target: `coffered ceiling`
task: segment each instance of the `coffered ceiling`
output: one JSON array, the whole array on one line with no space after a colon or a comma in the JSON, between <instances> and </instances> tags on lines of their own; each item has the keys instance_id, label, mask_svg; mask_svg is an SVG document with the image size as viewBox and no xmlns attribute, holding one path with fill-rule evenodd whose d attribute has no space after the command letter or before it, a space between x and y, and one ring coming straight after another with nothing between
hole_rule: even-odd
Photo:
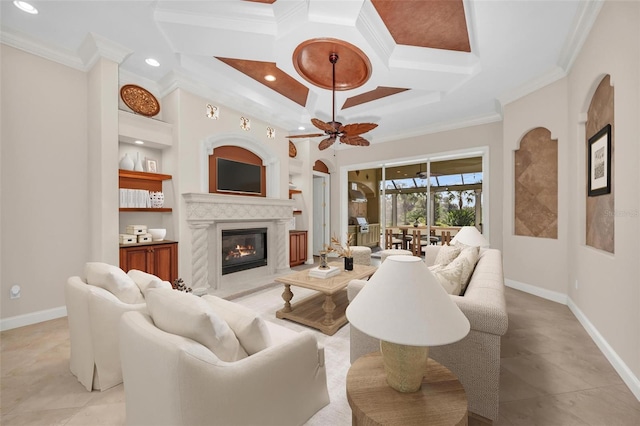
<instances>
[{"instance_id":1,"label":"coffered ceiling","mask_svg":"<svg viewBox=\"0 0 640 426\"><path fill-rule=\"evenodd\" d=\"M0 2L2 42L81 69L90 65L82 60L81 47L90 32L131 52L121 64L121 84L138 83L160 98L178 86L288 130L289 134L316 132L309 120L314 117L329 122L332 114L331 67L327 54L334 49L341 52L336 67L336 120L344 123L371 122L379 125L366 136L373 143L501 119L501 105L566 75L600 8L600 1L476 0L274 0L249 1L233 0L203 1L32 1L39 14L29 15L17 10L9 0ZM146 58L155 57L161 64L156 69L144 63ZM270 83L263 77L269 73L277 78Z\"/></svg>"}]
</instances>

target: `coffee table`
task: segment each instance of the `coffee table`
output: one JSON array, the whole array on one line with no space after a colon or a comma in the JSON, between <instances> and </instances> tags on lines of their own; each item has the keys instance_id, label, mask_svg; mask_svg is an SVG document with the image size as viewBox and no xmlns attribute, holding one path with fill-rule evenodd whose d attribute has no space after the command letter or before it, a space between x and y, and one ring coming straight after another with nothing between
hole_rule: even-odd
<instances>
[{"instance_id":1,"label":"coffee table","mask_svg":"<svg viewBox=\"0 0 640 426\"><path fill-rule=\"evenodd\" d=\"M377 267L354 264L352 271L342 271L337 275L323 279L309 276L309 269L276 278L275 281L284 284L284 291L282 295L284 302L284 307L276 312L276 318L286 319L315 328L328 335L333 335L344 325L348 322L345 313L348 302L346 288L349 282L354 279L364 279L370 277L376 271ZM313 290L320 292L293 304L292 305L293 293L290 286L295 286ZM343 268L344 264L340 262L336 262L329 265Z\"/></svg>"}]
</instances>

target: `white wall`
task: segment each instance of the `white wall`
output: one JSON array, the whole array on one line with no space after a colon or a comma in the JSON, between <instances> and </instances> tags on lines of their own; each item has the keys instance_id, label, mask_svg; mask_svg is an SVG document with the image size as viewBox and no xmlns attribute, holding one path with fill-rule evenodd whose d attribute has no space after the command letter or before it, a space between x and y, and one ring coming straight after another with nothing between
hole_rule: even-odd
<instances>
[{"instance_id":1,"label":"white wall","mask_svg":"<svg viewBox=\"0 0 640 426\"><path fill-rule=\"evenodd\" d=\"M577 308L603 338L616 355L635 374L636 396L640 398L640 245L640 178L639 174L640 154L639 144L640 124L640 2L608 1L604 5L586 42L569 75L569 138L571 143L568 167L571 171L569 176L570 196L569 204L570 242L568 254L569 270L569 296ZM613 177L615 196L615 255L585 246L586 145L584 123L588 106L597 85L605 74L610 74L614 90L615 138L615 168Z\"/></svg>"},{"instance_id":2,"label":"white wall","mask_svg":"<svg viewBox=\"0 0 640 426\"><path fill-rule=\"evenodd\" d=\"M564 78L504 107L503 133L504 177L503 252L505 277L520 284L536 286L539 292L547 291L545 295L566 302L560 294L566 296L568 289L568 265L566 261L557 261L567 257L569 217L569 175L568 160L571 143L568 136L567 82ZM514 235L514 151L519 149L521 139L527 132L536 127L544 127L551 131L551 139L557 139L558 150L558 239L528 237Z\"/></svg>"},{"instance_id":3,"label":"white wall","mask_svg":"<svg viewBox=\"0 0 640 426\"><path fill-rule=\"evenodd\" d=\"M0 194L2 239L1 294L1 315L2 319L65 306L63 285L70 275L81 274L89 252L91 236L89 210L87 122L88 82L86 74L7 46L2 44L0 51L2 98L2 125L1 190ZM9 299L9 288L15 284L22 286L22 296L18 299Z\"/></svg>"}]
</instances>

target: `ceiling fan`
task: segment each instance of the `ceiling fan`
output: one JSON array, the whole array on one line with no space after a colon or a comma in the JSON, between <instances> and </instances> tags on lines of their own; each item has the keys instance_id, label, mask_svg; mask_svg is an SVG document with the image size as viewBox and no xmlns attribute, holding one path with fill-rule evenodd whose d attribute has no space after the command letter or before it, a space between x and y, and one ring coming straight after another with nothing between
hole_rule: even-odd
<instances>
[{"instance_id":1,"label":"ceiling fan","mask_svg":"<svg viewBox=\"0 0 640 426\"><path fill-rule=\"evenodd\" d=\"M319 149L323 150L328 148L335 143L336 139L339 137L341 143L357 146L369 146L371 143L360 135L369 131L379 126L373 123L358 123L343 125L339 122L335 121L335 65L338 60L338 55L332 52L329 56L329 60L332 65L333 73L332 79L333 83L332 97L333 101L333 110L332 121L327 123L315 118L311 118L311 123L316 127L325 133L319 133L287 136L290 138L302 138L324 136L329 136L319 143Z\"/></svg>"}]
</instances>

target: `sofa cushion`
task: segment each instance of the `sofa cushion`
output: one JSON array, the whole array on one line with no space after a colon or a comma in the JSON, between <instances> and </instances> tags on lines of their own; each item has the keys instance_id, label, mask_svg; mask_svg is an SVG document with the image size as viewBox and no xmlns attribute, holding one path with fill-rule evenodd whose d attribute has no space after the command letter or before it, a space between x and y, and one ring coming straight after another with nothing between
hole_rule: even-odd
<instances>
[{"instance_id":1,"label":"sofa cushion","mask_svg":"<svg viewBox=\"0 0 640 426\"><path fill-rule=\"evenodd\" d=\"M429 266L429 270L433 273L437 280L444 289L449 294L459 295L461 290L461 285L462 265L452 265L450 264L446 266L438 265Z\"/></svg>"},{"instance_id":2,"label":"sofa cushion","mask_svg":"<svg viewBox=\"0 0 640 426\"><path fill-rule=\"evenodd\" d=\"M440 265L444 266L449 265L452 261L456 259L462 250L462 246L455 246L443 245L439 250L434 261L434 265Z\"/></svg>"},{"instance_id":3,"label":"sofa cushion","mask_svg":"<svg viewBox=\"0 0 640 426\"><path fill-rule=\"evenodd\" d=\"M451 264L454 267L461 268L460 284L461 283L460 295L464 294L468 285L478 260L478 255L479 251L478 247L472 247L468 246L462 250L458 256Z\"/></svg>"},{"instance_id":4,"label":"sofa cushion","mask_svg":"<svg viewBox=\"0 0 640 426\"><path fill-rule=\"evenodd\" d=\"M173 288L171 284L167 281L163 281L158 277L152 274L136 269L132 269L127 272L128 276L136 283L142 294L146 296L146 291L151 288ZM154 282L155 281L160 281L160 283Z\"/></svg>"},{"instance_id":5,"label":"sofa cushion","mask_svg":"<svg viewBox=\"0 0 640 426\"><path fill-rule=\"evenodd\" d=\"M214 308L204 300L197 296L172 289L159 288L148 291L146 300L148 310L156 326L166 332L189 338L201 344L209 349L222 361L233 362L247 357L247 353L242 347L228 324L214 312Z\"/></svg>"},{"instance_id":6,"label":"sofa cushion","mask_svg":"<svg viewBox=\"0 0 640 426\"><path fill-rule=\"evenodd\" d=\"M87 284L93 285L104 289L112 293L121 301L125 303L132 304L144 303L144 298L140 290L136 284L123 270L116 266L100 262L86 262L84 272Z\"/></svg>"},{"instance_id":7,"label":"sofa cushion","mask_svg":"<svg viewBox=\"0 0 640 426\"><path fill-rule=\"evenodd\" d=\"M247 353L252 355L270 346L272 341L270 333L266 323L262 318L258 317L254 311L238 304L215 296L207 295L201 297L213 307L215 312L226 321Z\"/></svg>"},{"instance_id":8,"label":"sofa cushion","mask_svg":"<svg viewBox=\"0 0 640 426\"><path fill-rule=\"evenodd\" d=\"M148 292L153 289L160 288L169 289L173 289L173 286L167 281L162 280L158 279L156 279L149 282L142 292L145 298L146 299Z\"/></svg>"}]
</instances>

